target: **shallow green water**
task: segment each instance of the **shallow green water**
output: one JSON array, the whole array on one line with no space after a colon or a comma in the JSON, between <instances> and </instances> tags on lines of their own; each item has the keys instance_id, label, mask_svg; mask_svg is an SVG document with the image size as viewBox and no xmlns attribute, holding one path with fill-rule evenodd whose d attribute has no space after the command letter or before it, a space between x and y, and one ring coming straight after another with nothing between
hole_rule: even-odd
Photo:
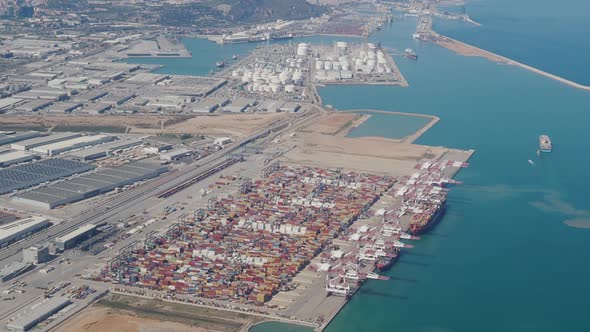
<instances>
[{"instance_id":1,"label":"shallow green water","mask_svg":"<svg viewBox=\"0 0 590 332\"><path fill-rule=\"evenodd\" d=\"M348 134L347 137L365 137L372 136L387 137L397 139L401 139L410 135L417 131L426 125L431 120L427 118L415 116L392 114L382 114L370 112L358 112L362 114L369 114L370 118L356 128L352 129Z\"/></svg>"}]
</instances>

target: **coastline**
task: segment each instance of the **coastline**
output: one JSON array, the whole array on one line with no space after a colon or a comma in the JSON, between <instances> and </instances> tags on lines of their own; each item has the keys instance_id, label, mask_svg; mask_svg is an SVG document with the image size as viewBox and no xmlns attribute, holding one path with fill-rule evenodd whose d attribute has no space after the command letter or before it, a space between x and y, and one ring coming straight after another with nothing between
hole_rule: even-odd
<instances>
[{"instance_id":1,"label":"coastline","mask_svg":"<svg viewBox=\"0 0 590 332\"><path fill-rule=\"evenodd\" d=\"M584 85L544 71L536 68L511 59L485 50L477 47L454 39L437 33L432 31L437 36L435 43L440 46L448 49L460 55L467 56L476 56L485 58L493 62L516 66L554 80L572 87L583 90L590 91L590 86Z\"/></svg>"}]
</instances>

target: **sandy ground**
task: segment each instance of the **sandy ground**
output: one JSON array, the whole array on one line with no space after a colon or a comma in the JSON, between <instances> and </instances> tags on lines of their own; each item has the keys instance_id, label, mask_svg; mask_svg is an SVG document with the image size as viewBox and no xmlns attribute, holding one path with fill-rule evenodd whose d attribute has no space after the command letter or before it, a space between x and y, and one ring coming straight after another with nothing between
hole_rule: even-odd
<instances>
[{"instance_id":1,"label":"sandy ground","mask_svg":"<svg viewBox=\"0 0 590 332\"><path fill-rule=\"evenodd\" d=\"M116 313L111 308L97 307L92 307L85 310L74 318L59 328L59 331L66 332L77 332L81 331L94 332L169 332L204 332L209 330L202 328L194 327L178 323L172 322L157 321L152 319L135 317L135 316Z\"/></svg>"},{"instance_id":2,"label":"sandy ground","mask_svg":"<svg viewBox=\"0 0 590 332\"><path fill-rule=\"evenodd\" d=\"M396 176L406 176L415 172L414 166L422 159L439 157L449 149L444 148L417 145L379 137L346 138L338 134L329 134L325 132L336 133L343 131L337 126L346 126L356 115L352 114L330 113L323 116L319 120L297 132L296 136L282 143L288 146L296 145L296 147L285 154L284 159L287 163L301 164L318 167L340 167L345 169L382 174L388 174Z\"/></svg>"},{"instance_id":3,"label":"sandy ground","mask_svg":"<svg viewBox=\"0 0 590 332\"><path fill-rule=\"evenodd\" d=\"M508 62L506 58L500 56L492 53L464 43L445 37L437 40L436 43L441 46L453 51L458 54L466 56L476 56L483 57L491 61L496 62L504 63Z\"/></svg>"},{"instance_id":4,"label":"sandy ground","mask_svg":"<svg viewBox=\"0 0 590 332\"><path fill-rule=\"evenodd\" d=\"M214 135L223 135L236 137L247 135L279 119L291 115L283 113L269 113L267 114L222 114L206 116L194 116L188 119L180 117L152 115L128 115L124 116L110 115L101 115L97 116L87 115L25 116L5 115L0 116L0 126L15 127L21 127L41 126L50 128L55 126L78 127L104 127L127 128L130 133L146 133L150 134L161 133L184 133Z\"/></svg>"},{"instance_id":5,"label":"sandy ground","mask_svg":"<svg viewBox=\"0 0 590 332\"><path fill-rule=\"evenodd\" d=\"M340 112L341 113L331 113L330 116L326 116L322 117L317 121L306 127L301 130L301 132L312 133L318 133L328 135L334 135L338 133L343 127L351 125L357 121L361 116L357 114Z\"/></svg>"}]
</instances>

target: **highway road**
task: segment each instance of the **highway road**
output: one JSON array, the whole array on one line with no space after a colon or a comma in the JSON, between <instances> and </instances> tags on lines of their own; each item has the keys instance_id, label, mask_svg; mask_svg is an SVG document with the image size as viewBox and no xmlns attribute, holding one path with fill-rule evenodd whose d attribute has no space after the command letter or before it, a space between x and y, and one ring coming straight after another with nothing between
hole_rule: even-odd
<instances>
[{"instance_id":1,"label":"highway road","mask_svg":"<svg viewBox=\"0 0 590 332\"><path fill-rule=\"evenodd\" d=\"M270 133L269 138L276 136L288 129L307 123L316 116L317 112L300 115L295 119L287 119L278 121L268 128L263 129L251 135L227 148L223 149L181 169L162 175L156 179L109 199L90 209L72 216L60 224L50 227L47 231L33 235L21 241L0 250L0 262L21 252L25 248L66 234L85 224L92 223L96 224L107 220L126 218L142 210L142 202L164 191L175 187L193 178L208 172L222 164L230 154L238 152L245 146L254 142L258 139L265 137Z\"/></svg>"}]
</instances>

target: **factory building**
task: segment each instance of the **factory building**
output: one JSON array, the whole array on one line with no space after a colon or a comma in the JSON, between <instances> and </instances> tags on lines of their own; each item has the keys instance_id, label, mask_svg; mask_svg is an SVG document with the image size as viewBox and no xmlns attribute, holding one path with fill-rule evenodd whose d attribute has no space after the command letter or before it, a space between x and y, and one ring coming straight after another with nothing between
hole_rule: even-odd
<instances>
[{"instance_id":1,"label":"factory building","mask_svg":"<svg viewBox=\"0 0 590 332\"><path fill-rule=\"evenodd\" d=\"M30 270L35 266L32 264L20 261L18 262L14 262L7 265L0 269L0 282L6 282Z\"/></svg>"},{"instance_id":2,"label":"factory building","mask_svg":"<svg viewBox=\"0 0 590 332\"><path fill-rule=\"evenodd\" d=\"M48 246L40 245L35 245L28 248L23 249L23 262L37 265L48 261L51 257Z\"/></svg>"},{"instance_id":3,"label":"factory building","mask_svg":"<svg viewBox=\"0 0 590 332\"><path fill-rule=\"evenodd\" d=\"M5 111L21 103L22 103L23 99L15 98L11 97L7 97L7 98L0 99L0 111Z\"/></svg>"},{"instance_id":4,"label":"factory building","mask_svg":"<svg viewBox=\"0 0 590 332\"><path fill-rule=\"evenodd\" d=\"M214 139L214 145L223 146L231 143L232 141L232 139L228 137L219 137Z\"/></svg>"},{"instance_id":5,"label":"factory building","mask_svg":"<svg viewBox=\"0 0 590 332\"><path fill-rule=\"evenodd\" d=\"M210 97L193 104L192 112L201 113L210 113L216 111L220 107L224 107L229 103L229 99L225 98Z\"/></svg>"},{"instance_id":6,"label":"factory building","mask_svg":"<svg viewBox=\"0 0 590 332\"><path fill-rule=\"evenodd\" d=\"M114 168L104 169L95 173L75 178L56 184L14 196L12 199L18 202L46 209L52 209L58 206L72 203L90 198L110 191L116 188L134 183L140 181L156 177L165 172L167 168L162 166L158 163L142 161L138 161Z\"/></svg>"},{"instance_id":7,"label":"factory building","mask_svg":"<svg viewBox=\"0 0 590 332\"><path fill-rule=\"evenodd\" d=\"M81 134L75 133L63 132L65 133L58 133L47 136L38 137L21 141L20 142L11 144L11 149L21 151L27 151L33 148L40 146L54 143L64 141L69 139L76 138L81 136Z\"/></svg>"},{"instance_id":8,"label":"factory building","mask_svg":"<svg viewBox=\"0 0 590 332\"><path fill-rule=\"evenodd\" d=\"M48 108L48 112L55 113L70 113L79 108L83 106L83 104L78 102L62 102L53 105Z\"/></svg>"},{"instance_id":9,"label":"factory building","mask_svg":"<svg viewBox=\"0 0 590 332\"><path fill-rule=\"evenodd\" d=\"M53 101L40 99L41 100L30 100L21 105L15 108L18 109L16 110L27 112L35 112L43 109L53 104Z\"/></svg>"},{"instance_id":10,"label":"factory building","mask_svg":"<svg viewBox=\"0 0 590 332\"><path fill-rule=\"evenodd\" d=\"M152 146L144 147L144 153L149 154L157 154L163 151L170 150L174 147L170 144L158 144L154 146Z\"/></svg>"},{"instance_id":11,"label":"factory building","mask_svg":"<svg viewBox=\"0 0 590 332\"><path fill-rule=\"evenodd\" d=\"M3 194L37 185L46 182L69 176L74 174L86 172L95 168L95 166L80 162L62 159L48 159L37 162L19 165L6 169L0 169L0 194Z\"/></svg>"},{"instance_id":12,"label":"factory building","mask_svg":"<svg viewBox=\"0 0 590 332\"><path fill-rule=\"evenodd\" d=\"M82 111L89 114L97 115L102 114L107 111L113 108L112 104L106 103L97 103L95 104L90 104L84 107Z\"/></svg>"},{"instance_id":13,"label":"factory building","mask_svg":"<svg viewBox=\"0 0 590 332\"><path fill-rule=\"evenodd\" d=\"M33 100L42 99L48 100L59 101L64 100L68 98L67 92L65 90L58 88L45 87L43 88L34 88L30 90L21 92L14 95L15 97L23 99L35 99Z\"/></svg>"},{"instance_id":14,"label":"factory building","mask_svg":"<svg viewBox=\"0 0 590 332\"><path fill-rule=\"evenodd\" d=\"M28 132L19 133L11 134L0 134L0 145L10 144L12 143L21 141L41 136L41 133L34 131L30 131Z\"/></svg>"},{"instance_id":15,"label":"factory building","mask_svg":"<svg viewBox=\"0 0 590 332\"><path fill-rule=\"evenodd\" d=\"M35 304L6 325L7 329L12 331L19 332L27 331L31 329L41 322L73 303L66 297L61 296L59 297L52 297Z\"/></svg>"},{"instance_id":16,"label":"factory building","mask_svg":"<svg viewBox=\"0 0 590 332\"><path fill-rule=\"evenodd\" d=\"M248 99L241 98L236 100L235 100L230 104L223 107L223 111L227 112L238 113L246 111L249 107L256 105L256 101Z\"/></svg>"},{"instance_id":17,"label":"factory building","mask_svg":"<svg viewBox=\"0 0 590 332\"><path fill-rule=\"evenodd\" d=\"M178 150L174 150L169 152L163 153L160 154L160 159L162 160L171 161L179 159L191 153L192 153L192 151L187 149L180 149Z\"/></svg>"},{"instance_id":18,"label":"factory building","mask_svg":"<svg viewBox=\"0 0 590 332\"><path fill-rule=\"evenodd\" d=\"M87 224L82 226L71 232L61 237L56 238L54 242L57 248L63 251L71 248L75 246L79 243L93 236L96 232L96 225L92 224Z\"/></svg>"},{"instance_id":19,"label":"factory building","mask_svg":"<svg viewBox=\"0 0 590 332\"><path fill-rule=\"evenodd\" d=\"M51 156L62 153L68 151L85 147L99 144L112 141L116 139L116 137L108 135L102 134L97 135L83 136L67 140L46 145L39 146L32 149L32 151L46 155Z\"/></svg>"},{"instance_id":20,"label":"factory building","mask_svg":"<svg viewBox=\"0 0 590 332\"><path fill-rule=\"evenodd\" d=\"M32 234L50 226L51 224L48 219L40 217L31 217L11 222L0 226L0 247L4 247L14 242L19 240L28 235Z\"/></svg>"},{"instance_id":21,"label":"factory building","mask_svg":"<svg viewBox=\"0 0 590 332\"><path fill-rule=\"evenodd\" d=\"M301 107L302 106L297 103L293 102L287 102L279 108L279 111L284 112L294 113L298 111Z\"/></svg>"},{"instance_id":22,"label":"factory building","mask_svg":"<svg viewBox=\"0 0 590 332\"><path fill-rule=\"evenodd\" d=\"M132 139L128 140L120 140L108 143L103 144L93 147L85 149L72 152L68 154L71 157L80 160L84 161L88 161L110 156L124 150L141 145L143 143L142 140L136 139Z\"/></svg>"},{"instance_id":23,"label":"factory building","mask_svg":"<svg viewBox=\"0 0 590 332\"><path fill-rule=\"evenodd\" d=\"M39 156L34 154L29 153L20 151L11 152L5 153L0 154L0 168L8 167L9 166L20 163L28 162L39 158Z\"/></svg>"}]
</instances>

